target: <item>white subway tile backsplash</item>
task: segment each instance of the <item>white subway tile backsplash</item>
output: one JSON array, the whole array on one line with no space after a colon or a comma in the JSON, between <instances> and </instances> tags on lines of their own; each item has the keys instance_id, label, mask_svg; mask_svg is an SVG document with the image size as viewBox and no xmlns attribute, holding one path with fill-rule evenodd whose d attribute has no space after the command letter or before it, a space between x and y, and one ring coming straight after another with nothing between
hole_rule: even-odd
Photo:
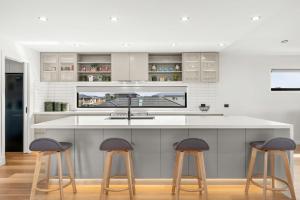
<instances>
[{"instance_id":1,"label":"white subway tile backsplash","mask_svg":"<svg viewBox=\"0 0 300 200\"><path fill-rule=\"evenodd\" d=\"M35 93L34 95L35 99L34 100L35 104L34 111L36 112L40 112L44 111L44 101L52 101L65 102L69 103L71 110L76 110L76 87L80 83L68 82L36 82L34 89ZM215 83L188 83L188 107L185 109L188 111L199 111L199 106L202 102L211 106L209 112L216 112L216 108L217 84Z\"/></svg>"}]
</instances>

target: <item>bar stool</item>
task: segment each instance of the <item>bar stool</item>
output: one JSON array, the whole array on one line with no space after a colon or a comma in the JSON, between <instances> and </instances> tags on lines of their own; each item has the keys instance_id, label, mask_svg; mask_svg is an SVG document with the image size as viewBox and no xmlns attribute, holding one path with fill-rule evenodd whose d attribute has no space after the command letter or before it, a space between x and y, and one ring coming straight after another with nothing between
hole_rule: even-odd
<instances>
[{"instance_id":1,"label":"bar stool","mask_svg":"<svg viewBox=\"0 0 300 200\"><path fill-rule=\"evenodd\" d=\"M34 199L36 191L47 192L55 191L60 190L60 199L63 200L64 198L63 192L63 188L67 187L68 185L72 184L73 189L73 193L77 192L75 183L74 178L74 173L71 158L71 151L72 143L64 142L58 142L55 140L48 138L41 138L33 141L30 145L29 149L32 151L37 151L37 155L31 191L30 200ZM55 154L57 158L57 165L58 177L54 177L59 179L59 187L52 189L43 189L37 187L39 181L38 180L41 168L42 162L42 156L48 156L48 167L46 180L49 184L50 175L51 155ZM66 154L65 155L69 176L63 177L62 172L62 153ZM71 179L67 184L63 185L63 178L67 178ZM42 180L39 182L43 181L45 180Z\"/></svg>"},{"instance_id":2,"label":"bar stool","mask_svg":"<svg viewBox=\"0 0 300 200\"><path fill-rule=\"evenodd\" d=\"M209 150L209 146L204 140L196 138L189 138L173 144L173 146L176 151L176 161L174 171L172 188L172 192L173 196L175 193L175 200L179 200L179 196L180 190L186 191L189 192L198 192L202 193L203 191L203 195L204 199L207 199L207 191L206 174L204 158L204 154L203 151L205 151ZM180 185L181 183L182 172L184 156L189 154L193 156L194 156L196 165L197 176L198 182L198 186L199 188L195 190L182 188Z\"/></svg>"},{"instance_id":3,"label":"bar stool","mask_svg":"<svg viewBox=\"0 0 300 200\"><path fill-rule=\"evenodd\" d=\"M106 151L106 156L104 164L103 177L100 196L100 199L105 200L107 196L109 191L114 192L118 192L126 190L130 190L129 191L130 200L134 200L133 199L135 192L135 181L133 169L132 155L133 147L129 142L124 139L120 138L110 138L103 141L100 146L100 150L102 151ZM115 189L109 188L109 187L111 176L112 159L114 155L118 154L124 157L125 163L128 182L128 188L122 189Z\"/></svg>"},{"instance_id":4,"label":"bar stool","mask_svg":"<svg viewBox=\"0 0 300 200\"><path fill-rule=\"evenodd\" d=\"M245 190L246 196L248 194L250 183L252 183L257 186L263 188L264 199L267 199L267 190L271 190L272 192L279 191L289 191L293 200L296 200L292 177L290 169L287 151L296 150L296 145L294 141L288 138L282 138L278 137L265 141L255 141L250 143L252 151L250 160L249 165L246 185ZM263 185L259 184L253 180L253 172L255 165L256 157L258 152L264 153L264 162L263 181ZM275 176L275 154L281 157L284 163L287 181L286 181ZM275 188L275 180L279 181L287 186L287 188ZM271 176L268 176L268 156L270 159L270 166ZM267 180L269 178L271 178L271 186L268 185Z\"/></svg>"}]
</instances>

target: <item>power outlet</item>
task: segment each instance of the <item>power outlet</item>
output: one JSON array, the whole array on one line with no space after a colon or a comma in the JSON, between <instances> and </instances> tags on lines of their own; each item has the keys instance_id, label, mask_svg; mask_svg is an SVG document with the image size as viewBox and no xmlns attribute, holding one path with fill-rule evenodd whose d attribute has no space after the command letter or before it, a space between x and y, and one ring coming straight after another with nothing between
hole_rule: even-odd
<instances>
[{"instance_id":1,"label":"power outlet","mask_svg":"<svg viewBox=\"0 0 300 200\"><path fill-rule=\"evenodd\" d=\"M229 104L224 104L225 109L226 108L229 108Z\"/></svg>"}]
</instances>

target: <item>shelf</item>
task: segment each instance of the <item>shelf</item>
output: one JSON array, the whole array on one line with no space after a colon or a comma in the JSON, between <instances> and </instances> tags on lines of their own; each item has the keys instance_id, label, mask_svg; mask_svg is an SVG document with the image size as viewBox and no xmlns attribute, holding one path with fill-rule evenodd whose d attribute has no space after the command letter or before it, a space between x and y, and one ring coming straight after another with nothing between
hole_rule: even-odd
<instances>
[{"instance_id":1,"label":"shelf","mask_svg":"<svg viewBox=\"0 0 300 200\"><path fill-rule=\"evenodd\" d=\"M201 63L200 59L199 61L183 61L186 63Z\"/></svg>"},{"instance_id":2,"label":"shelf","mask_svg":"<svg viewBox=\"0 0 300 200\"><path fill-rule=\"evenodd\" d=\"M111 73L111 71L76 71L79 73L92 74L100 74L107 73Z\"/></svg>"},{"instance_id":3,"label":"shelf","mask_svg":"<svg viewBox=\"0 0 300 200\"><path fill-rule=\"evenodd\" d=\"M196 70L185 70L182 72L200 72L200 69Z\"/></svg>"},{"instance_id":4,"label":"shelf","mask_svg":"<svg viewBox=\"0 0 300 200\"><path fill-rule=\"evenodd\" d=\"M201 71L208 72L216 72L218 70L203 70Z\"/></svg>"},{"instance_id":5,"label":"shelf","mask_svg":"<svg viewBox=\"0 0 300 200\"><path fill-rule=\"evenodd\" d=\"M154 62L156 61L152 61L148 63L151 64L180 64L183 62L181 61L177 61L179 62L175 61L160 61Z\"/></svg>"},{"instance_id":6,"label":"shelf","mask_svg":"<svg viewBox=\"0 0 300 200\"><path fill-rule=\"evenodd\" d=\"M149 71L149 73L154 73L152 74L159 73L182 73L182 71Z\"/></svg>"},{"instance_id":7,"label":"shelf","mask_svg":"<svg viewBox=\"0 0 300 200\"><path fill-rule=\"evenodd\" d=\"M111 64L111 62L107 62L103 61L102 62L100 61L90 62L92 61L88 61L86 62L76 62L79 64Z\"/></svg>"}]
</instances>

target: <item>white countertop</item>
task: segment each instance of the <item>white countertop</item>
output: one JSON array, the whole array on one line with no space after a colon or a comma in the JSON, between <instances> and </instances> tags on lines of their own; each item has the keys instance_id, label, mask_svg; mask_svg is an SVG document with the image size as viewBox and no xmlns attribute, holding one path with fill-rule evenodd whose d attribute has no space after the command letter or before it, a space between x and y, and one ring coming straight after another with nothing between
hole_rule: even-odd
<instances>
[{"instance_id":1,"label":"white countertop","mask_svg":"<svg viewBox=\"0 0 300 200\"><path fill-rule=\"evenodd\" d=\"M66 111L60 112L35 112L34 115L109 115L113 113L125 113L127 112L127 108L126 110L115 110L117 111L101 110L92 111L86 110ZM216 113L197 111L135 111L133 108L133 113L146 113L150 115L223 115L220 113Z\"/></svg>"},{"instance_id":2,"label":"white countertop","mask_svg":"<svg viewBox=\"0 0 300 200\"><path fill-rule=\"evenodd\" d=\"M244 116L208 116L164 115L159 116L155 116L155 118L151 120L149 119L138 119L129 121L125 119L119 120L113 119L115 120L108 119L108 116L71 116L32 125L32 128L41 129L122 129L126 128L157 129L164 128L169 129L176 128L176 129L180 128L184 129L188 128L207 129L233 129L237 128L250 129L279 129L286 128L288 129L293 127L293 125L289 124L271 121L255 118Z\"/></svg>"}]
</instances>

